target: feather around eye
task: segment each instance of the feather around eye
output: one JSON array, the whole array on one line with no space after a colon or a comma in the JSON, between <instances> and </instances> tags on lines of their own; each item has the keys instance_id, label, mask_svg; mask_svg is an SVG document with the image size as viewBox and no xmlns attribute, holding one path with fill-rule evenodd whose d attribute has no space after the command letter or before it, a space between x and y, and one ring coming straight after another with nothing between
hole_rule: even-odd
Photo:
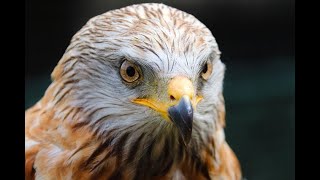
<instances>
[{"instance_id":1,"label":"feather around eye","mask_svg":"<svg viewBox=\"0 0 320 180\"><path fill-rule=\"evenodd\" d=\"M127 60L124 60L121 65L120 70L120 74L122 78L126 83L131 83L129 84L136 82L142 78L141 71L140 67L133 63Z\"/></svg>"},{"instance_id":2,"label":"feather around eye","mask_svg":"<svg viewBox=\"0 0 320 180\"><path fill-rule=\"evenodd\" d=\"M213 67L212 63L209 61L207 62L203 65L201 73L201 77L205 80L208 80L210 77L212 73Z\"/></svg>"}]
</instances>

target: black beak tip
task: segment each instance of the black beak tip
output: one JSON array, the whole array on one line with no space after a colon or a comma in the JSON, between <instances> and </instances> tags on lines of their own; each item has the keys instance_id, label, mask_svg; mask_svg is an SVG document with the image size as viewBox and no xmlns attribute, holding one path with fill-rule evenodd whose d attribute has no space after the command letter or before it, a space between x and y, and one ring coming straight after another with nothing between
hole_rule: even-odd
<instances>
[{"instance_id":1,"label":"black beak tip","mask_svg":"<svg viewBox=\"0 0 320 180\"><path fill-rule=\"evenodd\" d=\"M185 145L187 146L189 143L191 139L192 130L193 116L193 110L192 105L189 98L185 97L182 97L178 104L169 108L168 111L169 116L171 120L176 126L177 127Z\"/></svg>"}]
</instances>

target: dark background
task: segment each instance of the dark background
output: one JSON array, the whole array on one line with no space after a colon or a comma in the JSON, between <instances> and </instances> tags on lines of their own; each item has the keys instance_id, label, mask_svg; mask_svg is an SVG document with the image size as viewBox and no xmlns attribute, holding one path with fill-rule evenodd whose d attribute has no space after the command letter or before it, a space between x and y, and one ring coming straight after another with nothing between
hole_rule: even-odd
<instances>
[{"instance_id":1,"label":"dark background","mask_svg":"<svg viewBox=\"0 0 320 180\"><path fill-rule=\"evenodd\" d=\"M237 154L242 166L244 176L249 180L290 180L295 179L295 67L294 41L295 5L294 0L176 0L169 1L151 1L165 3L194 15L210 29L218 42L222 55L222 60L227 66L224 88L224 93L226 102L227 118L226 139ZM91 17L101 14L109 10L119 8L124 6L147 1L111 0L92 0L82 1L78 0L56 1L26 0L25 39L25 105L26 109L39 100L50 83L50 74L57 63L62 56L72 37Z\"/></svg>"}]
</instances>

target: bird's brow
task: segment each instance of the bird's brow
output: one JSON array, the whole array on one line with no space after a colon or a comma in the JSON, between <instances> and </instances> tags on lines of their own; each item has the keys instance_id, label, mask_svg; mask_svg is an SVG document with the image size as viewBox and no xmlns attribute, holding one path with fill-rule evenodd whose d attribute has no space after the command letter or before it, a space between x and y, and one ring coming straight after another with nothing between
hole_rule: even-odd
<instances>
[{"instance_id":1,"label":"bird's brow","mask_svg":"<svg viewBox=\"0 0 320 180\"><path fill-rule=\"evenodd\" d=\"M157 64L153 62L151 62L139 57L129 56L131 55L126 55L122 58L125 59L126 59L135 64L141 67L142 73L149 73L144 75L146 75L156 77L158 71L161 70L160 66ZM146 72L143 70L145 69L149 70Z\"/></svg>"}]
</instances>

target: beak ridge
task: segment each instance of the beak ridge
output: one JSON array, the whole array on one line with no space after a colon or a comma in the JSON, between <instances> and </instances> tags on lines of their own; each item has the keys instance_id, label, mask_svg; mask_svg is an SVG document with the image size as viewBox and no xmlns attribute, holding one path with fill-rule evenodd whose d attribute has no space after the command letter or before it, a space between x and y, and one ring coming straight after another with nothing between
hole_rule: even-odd
<instances>
[{"instance_id":1,"label":"beak ridge","mask_svg":"<svg viewBox=\"0 0 320 180\"><path fill-rule=\"evenodd\" d=\"M171 106L168 110L169 117L174 124L175 124L178 129L181 136L186 147L190 141L192 132L193 114L193 108L189 97L187 96L183 96L180 100L178 104L174 106Z\"/></svg>"}]
</instances>

